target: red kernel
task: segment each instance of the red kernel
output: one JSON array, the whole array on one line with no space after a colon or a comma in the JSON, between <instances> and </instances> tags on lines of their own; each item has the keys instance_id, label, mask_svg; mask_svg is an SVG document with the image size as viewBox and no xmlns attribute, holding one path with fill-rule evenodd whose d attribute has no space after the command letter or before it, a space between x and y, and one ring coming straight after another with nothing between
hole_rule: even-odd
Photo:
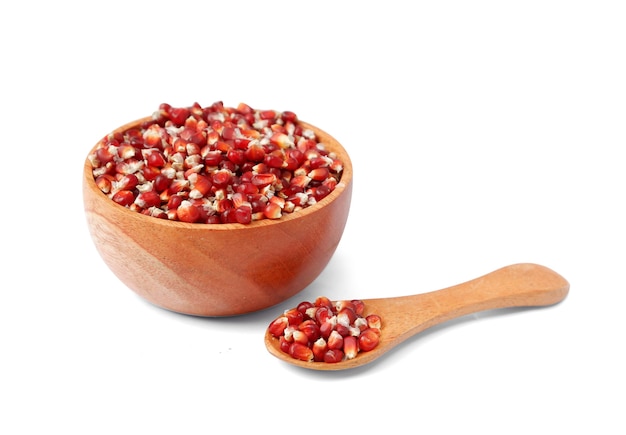
<instances>
[{"instance_id":1,"label":"red kernel","mask_svg":"<svg viewBox=\"0 0 626 435\"><path fill-rule=\"evenodd\" d=\"M324 358L324 362L329 363L336 363L341 362L344 358L344 354L342 350L340 349L330 349L325 353Z\"/></svg>"},{"instance_id":2,"label":"red kernel","mask_svg":"<svg viewBox=\"0 0 626 435\"><path fill-rule=\"evenodd\" d=\"M378 345L379 341L379 336L378 332L372 329L367 329L362 331L358 338L358 343L360 351L370 351Z\"/></svg>"},{"instance_id":3,"label":"red kernel","mask_svg":"<svg viewBox=\"0 0 626 435\"><path fill-rule=\"evenodd\" d=\"M112 198L113 201L123 206L129 206L134 202L135 198L132 192L127 190L122 190L115 193Z\"/></svg>"},{"instance_id":4,"label":"red kernel","mask_svg":"<svg viewBox=\"0 0 626 435\"><path fill-rule=\"evenodd\" d=\"M289 350L289 354L294 358L299 360L308 362L313 361L314 357L312 349L307 346L307 345L295 342L290 345Z\"/></svg>"}]
</instances>

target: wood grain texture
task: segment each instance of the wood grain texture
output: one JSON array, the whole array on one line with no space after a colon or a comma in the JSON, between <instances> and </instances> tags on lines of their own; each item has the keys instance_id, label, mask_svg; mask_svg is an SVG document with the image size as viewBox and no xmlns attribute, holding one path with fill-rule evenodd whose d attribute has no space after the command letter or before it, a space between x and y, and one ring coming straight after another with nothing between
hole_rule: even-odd
<instances>
[{"instance_id":1,"label":"wood grain texture","mask_svg":"<svg viewBox=\"0 0 626 435\"><path fill-rule=\"evenodd\" d=\"M266 332L265 343L270 353L280 359L292 364L309 369L320 370L342 370L358 367L373 361L409 338L428 328L462 316L483 311L503 308L518 307L546 306L558 303L566 297L569 291L569 283L561 276L547 267L530 263L522 263L507 266L470 281L444 289L431 292L407 296L364 300L366 316L372 312L382 317L382 332L379 345L372 351L359 353L356 358L333 364L318 362L305 362L294 359L279 349L278 340Z\"/></svg>"},{"instance_id":2,"label":"wood grain texture","mask_svg":"<svg viewBox=\"0 0 626 435\"><path fill-rule=\"evenodd\" d=\"M99 190L93 178L89 161L85 160L83 176L83 199L88 226L94 243L103 260L117 277L131 289L151 303L172 311L199 316L227 316L243 314L263 309L279 303L298 293L315 280L329 262L342 236L349 212L352 192L352 164L346 151L333 137L316 127L303 122L304 126L313 129L329 151L335 152L344 165L342 177L335 190L317 204L297 212L284 215L281 219L256 221L248 225L234 224L212 225L169 221L141 215L115 203ZM141 124L146 118L121 126L117 131L123 131Z\"/></svg>"}]
</instances>

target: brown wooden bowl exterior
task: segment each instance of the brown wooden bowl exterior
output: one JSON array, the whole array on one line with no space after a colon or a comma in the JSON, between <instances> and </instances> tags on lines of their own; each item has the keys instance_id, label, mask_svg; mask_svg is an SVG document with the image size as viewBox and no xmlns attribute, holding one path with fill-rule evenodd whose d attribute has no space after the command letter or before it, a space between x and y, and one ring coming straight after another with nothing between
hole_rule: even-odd
<instances>
[{"instance_id":1,"label":"brown wooden bowl exterior","mask_svg":"<svg viewBox=\"0 0 626 435\"><path fill-rule=\"evenodd\" d=\"M177 222L146 216L116 204L99 190L93 177L91 164L85 159L83 178L84 208L90 233L97 250L112 272L127 286L149 302L171 311L198 316L229 316L249 313L273 306L295 295L315 280L327 265L335 251L342 236L349 212L352 192L352 164L346 151L334 138L314 126L301 122L305 126L314 130L327 149L335 152L345 165L341 181L331 193L317 204L294 213L283 215L282 219L255 221L248 225L236 224L206 224ZM148 117L121 127L116 131L123 131L137 126Z\"/></svg>"}]
</instances>

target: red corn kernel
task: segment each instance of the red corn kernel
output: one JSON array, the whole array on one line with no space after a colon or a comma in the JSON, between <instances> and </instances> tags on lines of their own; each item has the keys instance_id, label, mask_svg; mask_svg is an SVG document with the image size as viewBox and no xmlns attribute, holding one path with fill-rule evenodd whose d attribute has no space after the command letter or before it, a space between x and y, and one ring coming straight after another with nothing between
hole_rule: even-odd
<instances>
[{"instance_id":1,"label":"red corn kernel","mask_svg":"<svg viewBox=\"0 0 626 435\"><path fill-rule=\"evenodd\" d=\"M270 128L273 132L275 132L287 134L287 130L286 129L283 125L277 123L271 125Z\"/></svg>"},{"instance_id":2,"label":"red corn kernel","mask_svg":"<svg viewBox=\"0 0 626 435\"><path fill-rule=\"evenodd\" d=\"M185 108L171 108L166 111L166 116L176 124L178 125L182 125L188 117L190 113L189 109Z\"/></svg>"},{"instance_id":3,"label":"red corn kernel","mask_svg":"<svg viewBox=\"0 0 626 435\"><path fill-rule=\"evenodd\" d=\"M229 150L228 150L226 155L229 161L230 161L236 165L241 165L246 162L246 158L244 150L240 149L231 149Z\"/></svg>"},{"instance_id":4,"label":"red corn kernel","mask_svg":"<svg viewBox=\"0 0 626 435\"><path fill-rule=\"evenodd\" d=\"M266 218L271 219L279 219L282 215L282 209L277 204L273 203L268 203L265 207L263 211L263 214Z\"/></svg>"},{"instance_id":5,"label":"red corn kernel","mask_svg":"<svg viewBox=\"0 0 626 435\"><path fill-rule=\"evenodd\" d=\"M337 322L342 325L347 326L353 325L353 324L357 318L357 316L353 309L349 307L343 307L337 314Z\"/></svg>"},{"instance_id":6,"label":"red corn kernel","mask_svg":"<svg viewBox=\"0 0 626 435\"><path fill-rule=\"evenodd\" d=\"M180 206L184 199L183 196L174 194L169 197L167 204L167 209L171 210L175 210L176 209Z\"/></svg>"},{"instance_id":7,"label":"red corn kernel","mask_svg":"<svg viewBox=\"0 0 626 435\"><path fill-rule=\"evenodd\" d=\"M336 178L332 177L330 177L323 181L321 186L324 186L328 188L330 194L336 187L338 183Z\"/></svg>"},{"instance_id":8,"label":"red corn kernel","mask_svg":"<svg viewBox=\"0 0 626 435\"><path fill-rule=\"evenodd\" d=\"M289 148L294 146L293 139L289 137L289 135L279 132L277 132L272 135L270 139L270 143L271 143L278 146L283 149Z\"/></svg>"},{"instance_id":9,"label":"red corn kernel","mask_svg":"<svg viewBox=\"0 0 626 435\"><path fill-rule=\"evenodd\" d=\"M360 351L370 351L375 348L378 344L380 339L378 332L372 329L366 329L359 334L358 341L358 347Z\"/></svg>"},{"instance_id":10,"label":"red corn kernel","mask_svg":"<svg viewBox=\"0 0 626 435\"><path fill-rule=\"evenodd\" d=\"M366 320L362 317L357 317L356 321L354 322L354 326L360 330L361 332L368 328L368 325Z\"/></svg>"},{"instance_id":11,"label":"red corn kernel","mask_svg":"<svg viewBox=\"0 0 626 435\"><path fill-rule=\"evenodd\" d=\"M144 209L146 208L159 206L161 204L161 200L157 192L153 191L147 191L145 192L140 192L134 202L138 206Z\"/></svg>"},{"instance_id":12,"label":"red corn kernel","mask_svg":"<svg viewBox=\"0 0 626 435\"><path fill-rule=\"evenodd\" d=\"M228 208L230 209L223 210L220 216L220 223L237 223L235 213L233 208Z\"/></svg>"},{"instance_id":13,"label":"red corn kernel","mask_svg":"<svg viewBox=\"0 0 626 435\"><path fill-rule=\"evenodd\" d=\"M221 170L225 170L230 172L232 176L231 181L229 181L229 185L232 185L236 179L236 173L238 166L230 160L226 159L221 161L219 167Z\"/></svg>"},{"instance_id":14,"label":"red corn kernel","mask_svg":"<svg viewBox=\"0 0 626 435\"><path fill-rule=\"evenodd\" d=\"M248 195L251 194L255 194L259 192L259 191L258 187L253 184L249 182L245 182L240 184L236 187L236 192L237 192Z\"/></svg>"},{"instance_id":15,"label":"red corn kernel","mask_svg":"<svg viewBox=\"0 0 626 435\"><path fill-rule=\"evenodd\" d=\"M270 323L269 330L270 333L275 337L279 337L283 335L284 331L288 325L288 321L287 317L283 316L281 316L276 319Z\"/></svg>"},{"instance_id":16,"label":"red corn kernel","mask_svg":"<svg viewBox=\"0 0 626 435\"><path fill-rule=\"evenodd\" d=\"M144 144L149 147L160 147L162 142L162 138L165 137L165 132L163 128L157 124L152 124L144 129L143 136Z\"/></svg>"},{"instance_id":17,"label":"red corn kernel","mask_svg":"<svg viewBox=\"0 0 626 435\"><path fill-rule=\"evenodd\" d=\"M279 150L275 150L268 154L266 154L263 161L268 167L279 168L283 167L285 159L283 153Z\"/></svg>"},{"instance_id":18,"label":"red corn kernel","mask_svg":"<svg viewBox=\"0 0 626 435\"><path fill-rule=\"evenodd\" d=\"M295 113L291 111L283 111L281 115L281 117L285 122L289 122L293 123L297 122L297 117Z\"/></svg>"},{"instance_id":19,"label":"red corn kernel","mask_svg":"<svg viewBox=\"0 0 626 435\"><path fill-rule=\"evenodd\" d=\"M211 180L214 185L220 187L224 187L229 185L232 180L232 175L230 171L226 170L219 170L212 174Z\"/></svg>"},{"instance_id":20,"label":"red corn kernel","mask_svg":"<svg viewBox=\"0 0 626 435\"><path fill-rule=\"evenodd\" d=\"M313 194L313 196L317 202L321 200L330 194L331 190L328 186L327 186L323 184L314 189Z\"/></svg>"},{"instance_id":21,"label":"red corn kernel","mask_svg":"<svg viewBox=\"0 0 626 435\"><path fill-rule=\"evenodd\" d=\"M212 187L212 184L208 177L197 173L190 174L188 179L190 183L189 187L191 188L189 195L190 198L200 198L204 197L208 193L209 193Z\"/></svg>"},{"instance_id":22,"label":"red corn kernel","mask_svg":"<svg viewBox=\"0 0 626 435\"><path fill-rule=\"evenodd\" d=\"M320 324L323 324L329 322L331 318L335 316L335 315L332 309L325 305L320 305L322 306L316 304L317 309L315 313L315 317L316 321Z\"/></svg>"},{"instance_id":23,"label":"red corn kernel","mask_svg":"<svg viewBox=\"0 0 626 435\"><path fill-rule=\"evenodd\" d=\"M117 147L110 146L106 146L96 150L96 157L101 165L108 163L114 160L116 152Z\"/></svg>"},{"instance_id":24,"label":"red corn kernel","mask_svg":"<svg viewBox=\"0 0 626 435\"><path fill-rule=\"evenodd\" d=\"M254 113L253 109L248 105L244 103L239 103L236 109L239 113L246 114L250 114Z\"/></svg>"},{"instance_id":25,"label":"red corn kernel","mask_svg":"<svg viewBox=\"0 0 626 435\"><path fill-rule=\"evenodd\" d=\"M304 301L299 303L296 309L303 314L304 317L308 317L310 318L312 316L308 316L307 310L315 306L310 302L308 301Z\"/></svg>"},{"instance_id":26,"label":"red corn kernel","mask_svg":"<svg viewBox=\"0 0 626 435\"><path fill-rule=\"evenodd\" d=\"M134 159L125 160L115 163L115 171L119 174L128 174L138 172L143 166L143 162L138 161Z\"/></svg>"},{"instance_id":27,"label":"red corn kernel","mask_svg":"<svg viewBox=\"0 0 626 435\"><path fill-rule=\"evenodd\" d=\"M325 322L320 325L320 333L323 338L327 340L334 330L335 325L331 322Z\"/></svg>"},{"instance_id":28,"label":"red corn kernel","mask_svg":"<svg viewBox=\"0 0 626 435\"><path fill-rule=\"evenodd\" d=\"M115 193L112 198L113 201L123 206L129 206L134 203L135 199L134 194L130 191L126 190L122 190Z\"/></svg>"},{"instance_id":29,"label":"red corn kernel","mask_svg":"<svg viewBox=\"0 0 626 435\"><path fill-rule=\"evenodd\" d=\"M190 184L189 180L179 179L175 179L174 181L173 179L168 190L169 194L176 194L180 193L189 189Z\"/></svg>"},{"instance_id":30,"label":"red corn kernel","mask_svg":"<svg viewBox=\"0 0 626 435\"><path fill-rule=\"evenodd\" d=\"M117 182L116 186L116 190L132 190L136 188L139 183L137 176L134 174L126 174Z\"/></svg>"},{"instance_id":31,"label":"red corn kernel","mask_svg":"<svg viewBox=\"0 0 626 435\"><path fill-rule=\"evenodd\" d=\"M266 173L260 173L253 175L251 180L252 184L260 188L267 186L275 182L277 177L273 174L268 172Z\"/></svg>"},{"instance_id":32,"label":"red corn kernel","mask_svg":"<svg viewBox=\"0 0 626 435\"><path fill-rule=\"evenodd\" d=\"M286 311L284 314L288 321L288 324L292 326L296 326L303 322L304 318L304 314L296 308L294 308Z\"/></svg>"},{"instance_id":33,"label":"red corn kernel","mask_svg":"<svg viewBox=\"0 0 626 435\"><path fill-rule=\"evenodd\" d=\"M375 314L371 314L366 317L366 318L368 325L369 328L375 328L380 330L381 328L381 317Z\"/></svg>"},{"instance_id":34,"label":"red corn kernel","mask_svg":"<svg viewBox=\"0 0 626 435\"><path fill-rule=\"evenodd\" d=\"M323 338L318 338L314 343L313 341L312 350L314 357L314 361L320 361L318 362L324 361L324 357L328 350L328 348L326 342Z\"/></svg>"},{"instance_id":35,"label":"red corn kernel","mask_svg":"<svg viewBox=\"0 0 626 435\"><path fill-rule=\"evenodd\" d=\"M329 175L329 171L328 168L323 167L321 168L317 168L312 170L307 174L309 178L310 178L315 181L323 181L327 179Z\"/></svg>"},{"instance_id":36,"label":"red corn kernel","mask_svg":"<svg viewBox=\"0 0 626 435\"><path fill-rule=\"evenodd\" d=\"M292 332L293 341L296 343L307 345L309 344L309 340L308 337L305 332L302 331L298 329L297 329Z\"/></svg>"},{"instance_id":37,"label":"red corn kernel","mask_svg":"<svg viewBox=\"0 0 626 435\"><path fill-rule=\"evenodd\" d=\"M321 156L317 155L314 155L313 157L309 159L309 165L312 170L318 169L321 168L327 168L329 165L329 161L325 158Z\"/></svg>"},{"instance_id":38,"label":"red corn kernel","mask_svg":"<svg viewBox=\"0 0 626 435\"><path fill-rule=\"evenodd\" d=\"M134 146L126 142L121 144L120 144L117 150L118 157L124 160L127 160L135 158L137 151Z\"/></svg>"},{"instance_id":39,"label":"red corn kernel","mask_svg":"<svg viewBox=\"0 0 626 435\"><path fill-rule=\"evenodd\" d=\"M290 186L296 186L304 189L308 186L311 181L311 178L306 175L296 175L291 179Z\"/></svg>"},{"instance_id":40,"label":"red corn kernel","mask_svg":"<svg viewBox=\"0 0 626 435\"><path fill-rule=\"evenodd\" d=\"M196 145L203 146L206 142L206 136L202 131L198 131L196 127L188 126L184 128L180 134L181 139L185 141Z\"/></svg>"},{"instance_id":41,"label":"red corn kernel","mask_svg":"<svg viewBox=\"0 0 626 435\"><path fill-rule=\"evenodd\" d=\"M104 193L107 194L111 192L113 183L113 177L107 174L104 174L99 176L95 179L97 187Z\"/></svg>"},{"instance_id":42,"label":"red corn kernel","mask_svg":"<svg viewBox=\"0 0 626 435\"><path fill-rule=\"evenodd\" d=\"M143 176L143 178L147 181L154 181L160 174L161 176L161 169L157 167L151 166L144 166L141 172Z\"/></svg>"},{"instance_id":43,"label":"red corn kernel","mask_svg":"<svg viewBox=\"0 0 626 435\"><path fill-rule=\"evenodd\" d=\"M144 158L148 166L161 168L162 167L166 164L166 160L162 153L158 151L154 150L147 153L146 154Z\"/></svg>"},{"instance_id":44,"label":"red corn kernel","mask_svg":"<svg viewBox=\"0 0 626 435\"><path fill-rule=\"evenodd\" d=\"M314 305L318 307L325 307L332 311L334 307L333 306L332 302L328 298L324 296L319 296L321 297L316 298Z\"/></svg>"},{"instance_id":45,"label":"red corn kernel","mask_svg":"<svg viewBox=\"0 0 626 435\"><path fill-rule=\"evenodd\" d=\"M340 349L330 349L325 353L324 358L324 362L329 363L336 363L341 362L344 358L344 354L342 350Z\"/></svg>"},{"instance_id":46,"label":"red corn kernel","mask_svg":"<svg viewBox=\"0 0 626 435\"><path fill-rule=\"evenodd\" d=\"M172 180L162 174L159 174L154 180L153 182L154 190L158 192L167 192L168 188L169 188L172 181Z\"/></svg>"},{"instance_id":47,"label":"red corn kernel","mask_svg":"<svg viewBox=\"0 0 626 435\"><path fill-rule=\"evenodd\" d=\"M188 201L183 201L180 206L176 209L178 219L182 222L193 223L197 222L200 217L200 212L198 208Z\"/></svg>"},{"instance_id":48,"label":"red corn kernel","mask_svg":"<svg viewBox=\"0 0 626 435\"><path fill-rule=\"evenodd\" d=\"M284 198L277 196L273 196L269 199L269 203L275 204L281 208L282 209L284 209L285 205L285 201L286 202Z\"/></svg>"},{"instance_id":49,"label":"red corn kernel","mask_svg":"<svg viewBox=\"0 0 626 435\"><path fill-rule=\"evenodd\" d=\"M344 337L343 346L343 351L345 355L346 359L352 359L356 357L359 351L357 338L353 336Z\"/></svg>"},{"instance_id":50,"label":"red corn kernel","mask_svg":"<svg viewBox=\"0 0 626 435\"><path fill-rule=\"evenodd\" d=\"M237 223L244 224L248 224L253 221L252 220L252 209L251 207L247 207L243 206L245 207L239 207L235 209L235 219Z\"/></svg>"},{"instance_id":51,"label":"red corn kernel","mask_svg":"<svg viewBox=\"0 0 626 435\"><path fill-rule=\"evenodd\" d=\"M298 162L294 157L288 156L284 159L283 168L289 171L294 171L299 167L299 163Z\"/></svg>"},{"instance_id":52,"label":"red corn kernel","mask_svg":"<svg viewBox=\"0 0 626 435\"><path fill-rule=\"evenodd\" d=\"M279 339L279 346L281 351L285 353L289 353L289 349L292 343L293 342L288 341L284 336L280 336Z\"/></svg>"},{"instance_id":53,"label":"red corn kernel","mask_svg":"<svg viewBox=\"0 0 626 435\"><path fill-rule=\"evenodd\" d=\"M290 345L289 350L289 354L294 358L299 360L308 362L313 361L314 357L313 352L307 345L295 342Z\"/></svg>"},{"instance_id":54,"label":"red corn kernel","mask_svg":"<svg viewBox=\"0 0 626 435\"><path fill-rule=\"evenodd\" d=\"M361 300L352 300L351 302L354 307L355 312L358 316L362 316L364 313L365 303Z\"/></svg>"},{"instance_id":55,"label":"red corn kernel","mask_svg":"<svg viewBox=\"0 0 626 435\"><path fill-rule=\"evenodd\" d=\"M356 307L354 302L353 301L341 300L342 301L338 301L334 302L334 310L338 312L345 308L349 308L353 310L354 311L356 311Z\"/></svg>"},{"instance_id":56,"label":"red corn kernel","mask_svg":"<svg viewBox=\"0 0 626 435\"><path fill-rule=\"evenodd\" d=\"M327 339L327 344L329 349L342 349L343 345L344 337L335 330L333 330Z\"/></svg>"},{"instance_id":57,"label":"red corn kernel","mask_svg":"<svg viewBox=\"0 0 626 435\"><path fill-rule=\"evenodd\" d=\"M258 145L252 145L248 147L248 148L245 152L245 156L249 161L254 162L263 162L266 154L265 151L262 146Z\"/></svg>"},{"instance_id":58,"label":"red corn kernel","mask_svg":"<svg viewBox=\"0 0 626 435\"><path fill-rule=\"evenodd\" d=\"M276 112L273 110L263 110L265 111L261 111L259 115L261 120L272 120L276 118Z\"/></svg>"},{"instance_id":59,"label":"red corn kernel","mask_svg":"<svg viewBox=\"0 0 626 435\"><path fill-rule=\"evenodd\" d=\"M335 331L339 333L341 336L346 337L352 335L352 331L350 327L350 326L345 325L338 323L335 326Z\"/></svg>"},{"instance_id":60,"label":"red corn kernel","mask_svg":"<svg viewBox=\"0 0 626 435\"><path fill-rule=\"evenodd\" d=\"M163 219L168 219L168 216L166 212L159 208L155 207L152 207L148 209L143 212L148 212L147 215L158 218Z\"/></svg>"},{"instance_id":61,"label":"red corn kernel","mask_svg":"<svg viewBox=\"0 0 626 435\"><path fill-rule=\"evenodd\" d=\"M343 169L343 163L341 160L337 159L333 159L332 163L330 164L330 168L333 172L337 173L341 173Z\"/></svg>"},{"instance_id":62,"label":"red corn kernel","mask_svg":"<svg viewBox=\"0 0 626 435\"><path fill-rule=\"evenodd\" d=\"M193 143L194 142L190 142L186 144L185 152L186 150L187 155L191 156L194 155L199 155L201 156L199 157L203 157L200 153L202 148L201 144Z\"/></svg>"},{"instance_id":63,"label":"red corn kernel","mask_svg":"<svg viewBox=\"0 0 626 435\"><path fill-rule=\"evenodd\" d=\"M223 139L228 141L229 140L233 140L235 137L235 130L234 128L229 126L225 126L222 130L221 134Z\"/></svg>"},{"instance_id":64,"label":"red corn kernel","mask_svg":"<svg viewBox=\"0 0 626 435\"><path fill-rule=\"evenodd\" d=\"M306 334L309 342L314 342L320 338L321 336L320 328L316 322L312 319L308 319L299 324L298 327L299 330Z\"/></svg>"},{"instance_id":65,"label":"red corn kernel","mask_svg":"<svg viewBox=\"0 0 626 435\"><path fill-rule=\"evenodd\" d=\"M249 224L252 220L252 208L249 206L240 206L235 209L234 213L234 217L237 223L245 224Z\"/></svg>"},{"instance_id":66,"label":"red corn kernel","mask_svg":"<svg viewBox=\"0 0 626 435\"><path fill-rule=\"evenodd\" d=\"M223 152L215 150L211 150L213 151L208 151L204 156L204 164L209 167L214 166L218 166L224 158L222 153Z\"/></svg>"}]
</instances>

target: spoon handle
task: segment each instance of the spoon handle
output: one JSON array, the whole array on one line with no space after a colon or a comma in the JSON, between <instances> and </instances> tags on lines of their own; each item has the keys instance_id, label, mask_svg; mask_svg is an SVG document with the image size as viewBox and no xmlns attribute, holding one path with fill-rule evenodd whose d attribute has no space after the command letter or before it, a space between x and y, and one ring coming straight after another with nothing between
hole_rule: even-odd
<instances>
[{"instance_id":1,"label":"spoon handle","mask_svg":"<svg viewBox=\"0 0 626 435\"><path fill-rule=\"evenodd\" d=\"M430 327L458 317L487 310L514 307L552 305L564 299L569 290L569 283L561 276L547 267L529 263L521 263L507 266L467 282L443 289L421 294L391 298L385 308L386 314L390 322L386 331L389 345L396 344ZM369 304L375 307L376 303L372 300ZM407 309L408 305L416 308L413 310Z\"/></svg>"}]
</instances>

